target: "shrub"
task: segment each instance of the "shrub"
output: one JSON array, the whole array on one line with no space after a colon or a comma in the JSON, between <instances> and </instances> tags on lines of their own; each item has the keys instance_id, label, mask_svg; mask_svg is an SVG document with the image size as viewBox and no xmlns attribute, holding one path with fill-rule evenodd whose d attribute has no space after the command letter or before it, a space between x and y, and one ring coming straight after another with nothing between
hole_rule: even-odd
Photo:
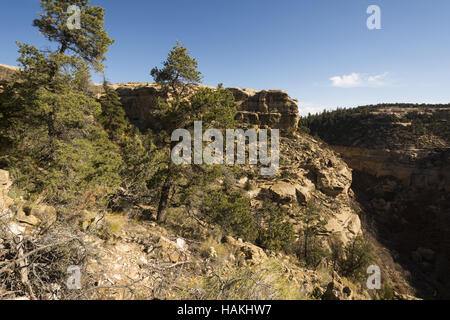
<instances>
[{"instance_id":1,"label":"shrub","mask_svg":"<svg viewBox=\"0 0 450 320\"><path fill-rule=\"evenodd\" d=\"M320 235L324 230L326 224L326 220L322 218L317 209L313 204L309 204L306 209L301 215L301 220L303 224L300 235L300 240L298 241L295 249L297 256L305 262L306 266L315 267L329 254L322 246Z\"/></svg>"},{"instance_id":2,"label":"shrub","mask_svg":"<svg viewBox=\"0 0 450 320\"><path fill-rule=\"evenodd\" d=\"M342 256L338 258L338 267L340 272L343 276L357 280L363 280L366 276L366 272L367 268L375 259L372 245L365 240L361 235L358 235L344 247Z\"/></svg>"},{"instance_id":3,"label":"shrub","mask_svg":"<svg viewBox=\"0 0 450 320\"><path fill-rule=\"evenodd\" d=\"M254 219L250 212L250 200L238 191L233 191L229 192L224 189L211 191L206 197L202 206L202 210L207 216L207 220L212 223L219 225L224 231L229 232L246 240L247 241L254 242L257 236L257 232Z\"/></svg>"},{"instance_id":4,"label":"shrub","mask_svg":"<svg viewBox=\"0 0 450 320\"><path fill-rule=\"evenodd\" d=\"M275 251L282 249L286 249L294 242L294 233L292 224L285 220L285 214L276 205L269 203L264 203L263 208L262 219L258 233L257 244L266 249Z\"/></svg>"},{"instance_id":5,"label":"shrub","mask_svg":"<svg viewBox=\"0 0 450 320\"><path fill-rule=\"evenodd\" d=\"M386 283L385 283L378 294L377 298L380 300L394 300L395 297L394 290L390 284Z\"/></svg>"}]
</instances>

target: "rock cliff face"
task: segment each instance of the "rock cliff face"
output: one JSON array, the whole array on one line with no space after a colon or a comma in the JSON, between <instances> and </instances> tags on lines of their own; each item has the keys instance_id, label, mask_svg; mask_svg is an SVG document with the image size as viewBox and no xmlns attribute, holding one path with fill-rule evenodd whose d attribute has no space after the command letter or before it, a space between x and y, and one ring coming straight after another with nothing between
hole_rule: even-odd
<instances>
[{"instance_id":1,"label":"rock cliff face","mask_svg":"<svg viewBox=\"0 0 450 320\"><path fill-rule=\"evenodd\" d=\"M362 208L365 231L373 233L378 240L395 255L394 259L413 274L411 281L421 295L428 297L450 297L450 280L447 275L450 264L450 126L450 105L403 105L389 106L383 105L362 107L351 110L340 110L313 117L305 121L313 133L318 135L340 154L353 171L352 187Z\"/></svg>"},{"instance_id":2,"label":"rock cliff face","mask_svg":"<svg viewBox=\"0 0 450 320\"><path fill-rule=\"evenodd\" d=\"M289 97L286 92L279 90L267 90L259 91L250 89L232 88L228 88L233 94L238 105L238 109L237 120L250 124L269 127L293 132L297 128L299 117L297 101ZM162 92L157 84L151 83L127 83L123 84L114 84L112 88L115 88L122 100L126 113L133 123L142 129L157 126L158 122L158 111L154 108L159 98L166 100L170 98Z\"/></svg>"},{"instance_id":3,"label":"rock cliff face","mask_svg":"<svg viewBox=\"0 0 450 320\"><path fill-rule=\"evenodd\" d=\"M293 137L282 137L280 141L280 169L275 176L257 178L254 189L248 192L249 196L255 205L263 205L262 200L269 198L273 202L278 203L288 215L291 222L297 230L301 227L298 217L299 208L312 203L324 219L328 220L324 237L334 236L346 243L361 232L361 224L358 214L358 210L354 205L353 193L350 189L352 181L352 171L336 153L325 147L320 146L318 141L307 135L300 134Z\"/></svg>"},{"instance_id":4,"label":"rock cliff face","mask_svg":"<svg viewBox=\"0 0 450 320\"><path fill-rule=\"evenodd\" d=\"M265 126L269 126L272 128L286 130L293 132L297 129L299 117L297 101L289 97L287 93L281 90L265 90L259 91L250 89L232 88L228 88L233 94L238 105L238 111L237 119L250 124ZM154 83L123 83L111 85L117 90L122 100L126 112L128 116L139 128L143 129L154 125L158 115L154 108L159 98L168 99L167 95L163 94L158 85ZM19 68L0 64L0 81L11 81L13 76L20 70ZM101 96L103 92L102 86L98 84L92 83L90 88L93 94L97 97Z\"/></svg>"},{"instance_id":5,"label":"rock cliff face","mask_svg":"<svg viewBox=\"0 0 450 320\"><path fill-rule=\"evenodd\" d=\"M6 65L0 64L0 82L5 81L11 81L13 77L20 69L17 67L10 66Z\"/></svg>"},{"instance_id":6,"label":"rock cliff face","mask_svg":"<svg viewBox=\"0 0 450 320\"><path fill-rule=\"evenodd\" d=\"M257 125L268 126L272 128L295 131L297 128L299 118L297 101L289 97L289 96L286 92L279 90L268 90L258 91L246 89L234 88L229 88L238 104L238 108L239 112L237 116L239 120Z\"/></svg>"},{"instance_id":7,"label":"rock cliff face","mask_svg":"<svg viewBox=\"0 0 450 320\"><path fill-rule=\"evenodd\" d=\"M450 191L450 152L447 150L435 155L429 150L424 149L420 150L416 149L411 151L407 150L364 149L356 147L336 146L331 147L342 156L350 167L356 170L368 173L376 177L392 176L400 180L405 186L431 190L441 190Z\"/></svg>"}]
</instances>

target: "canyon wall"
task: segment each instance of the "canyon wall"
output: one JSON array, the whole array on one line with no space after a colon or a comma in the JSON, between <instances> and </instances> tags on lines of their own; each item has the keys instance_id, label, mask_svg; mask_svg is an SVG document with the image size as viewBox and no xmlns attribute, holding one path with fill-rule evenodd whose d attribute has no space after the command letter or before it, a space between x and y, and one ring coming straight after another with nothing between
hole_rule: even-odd
<instances>
[{"instance_id":1,"label":"canyon wall","mask_svg":"<svg viewBox=\"0 0 450 320\"><path fill-rule=\"evenodd\" d=\"M450 152L448 151L435 155L428 154L427 150L415 150L413 157L405 150L364 149L364 148L341 146L330 146L337 152L342 155L344 159L352 169L368 173L376 177L391 176L400 180L405 186L423 189L450 191Z\"/></svg>"},{"instance_id":2,"label":"canyon wall","mask_svg":"<svg viewBox=\"0 0 450 320\"><path fill-rule=\"evenodd\" d=\"M238 112L236 118L238 120L250 124L269 127L294 132L297 128L299 117L297 101L289 97L287 93L281 90L265 90L259 91L250 89L232 88L228 88L234 96L237 103ZM111 85L118 93L120 97L127 115L135 125L142 129L157 126L159 113L155 108L159 97L167 101L171 97L164 93L156 83L125 83ZM199 88L204 86L195 86Z\"/></svg>"}]
</instances>

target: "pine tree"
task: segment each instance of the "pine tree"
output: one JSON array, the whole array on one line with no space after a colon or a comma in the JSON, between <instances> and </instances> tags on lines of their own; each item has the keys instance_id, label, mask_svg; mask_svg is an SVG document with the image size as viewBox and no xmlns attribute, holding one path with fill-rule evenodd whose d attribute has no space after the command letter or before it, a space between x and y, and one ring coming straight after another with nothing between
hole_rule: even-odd
<instances>
[{"instance_id":1,"label":"pine tree","mask_svg":"<svg viewBox=\"0 0 450 320\"><path fill-rule=\"evenodd\" d=\"M78 199L78 195L91 189L114 190L120 181L118 172L121 162L118 148L110 142L106 133L96 120L101 112L101 106L88 92L91 65L97 70L103 70L104 55L112 41L103 29L104 9L88 5L89 1L41 0L41 6L44 12L33 23L47 39L58 44L56 51L42 51L29 44L18 44L20 56L18 60L22 68L17 81L8 85L0 95L0 134L10 141L11 148L7 162L19 185L32 194L44 192L49 200L58 203L65 203ZM66 23L69 15L66 8L75 4L81 8L81 29L70 30Z\"/></svg>"},{"instance_id":2,"label":"pine tree","mask_svg":"<svg viewBox=\"0 0 450 320\"><path fill-rule=\"evenodd\" d=\"M301 221L303 224L301 234L302 243L299 249L300 256L304 259L305 263L309 266L313 266L320 262L321 257L325 254L324 250L321 248L319 240L319 235L323 232L327 222L326 220L322 218L316 207L312 204L309 204L304 212L301 217Z\"/></svg>"},{"instance_id":3,"label":"pine tree","mask_svg":"<svg viewBox=\"0 0 450 320\"><path fill-rule=\"evenodd\" d=\"M164 159L152 182L154 187L159 189L157 220L162 223L165 219L170 193L184 172L171 162L170 153L174 145L168 140L171 134L175 129L182 128L188 129L192 127L195 120L202 120L204 128L213 124L218 128L232 128L234 124L234 118L236 111L236 104L232 94L220 85L217 89L205 88L198 89L193 86L201 81L201 74L197 69L197 61L189 56L187 49L179 43L170 51L162 69L153 68L151 73L156 83L160 84L166 91L174 96L174 100L166 102L160 101L159 106L165 113L161 121L165 129L160 139L165 145Z\"/></svg>"},{"instance_id":4,"label":"pine tree","mask_svg":"<svg viewBox=\"0 0 450 320\"><path fill-rule=\"evenodd\" d=\"M103 83L104 94L99 101L101 105L102 110L99 119L100 122L108 133L110 137L113 141L119 141L129 126L129 122L126 117L125 111L124 111L122 103L116 91L112 89L106 81Z\"/></svg>"},{"instance_id":5,"label":"pine tree","mask_svg":"<svg viewBox=\"0 0 450 320\"><path fill-rule=\"evenodd\" d=\"M197 70L198 64L196 60L190 57L187 49L178 42L169 53L167 59L163 63L163 68L154 67L150 73L156 83L160 84L166 91L170 91L175 97L175 103L171 105L175 108L179 107L179 102L189 94L189 89L191 85L201 83L201 73Z\"/></svg>"}]
</instances>

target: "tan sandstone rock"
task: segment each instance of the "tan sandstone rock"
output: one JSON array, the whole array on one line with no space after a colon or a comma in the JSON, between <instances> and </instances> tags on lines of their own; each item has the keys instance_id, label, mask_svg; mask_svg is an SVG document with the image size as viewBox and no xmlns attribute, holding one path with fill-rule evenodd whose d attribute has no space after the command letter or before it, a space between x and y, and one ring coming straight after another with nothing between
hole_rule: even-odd
<instances>
[{"instance_id":1,"label":"tan sandstone rock","mask_svg":"<svg viewBox=\"0 0 450 320\"><path fill-rule=\"evenodd\" d=\"M237 240L230 236L226 236L225 239L226 243L232 247L237 251L237 256L242 255L244 259L250 261L251 263L260 264L263 260L267 259L267 256L263 249L257 246L247 242L243 242L241 239Z\"/></svg>"}]
</instances>

